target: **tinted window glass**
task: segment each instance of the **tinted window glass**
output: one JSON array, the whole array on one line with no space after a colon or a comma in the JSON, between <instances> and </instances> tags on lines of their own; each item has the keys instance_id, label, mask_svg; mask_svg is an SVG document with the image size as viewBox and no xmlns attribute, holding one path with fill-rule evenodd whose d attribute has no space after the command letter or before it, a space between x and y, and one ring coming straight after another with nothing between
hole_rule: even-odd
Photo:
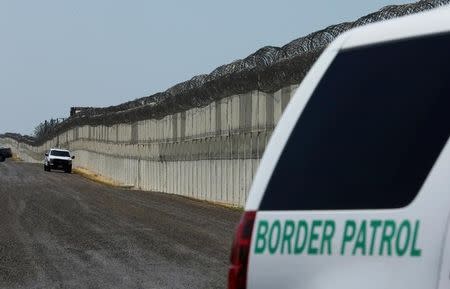
<instances>
[{"instance_id":1,"label":"tinted window glass","mask_svg":"<svg viewBox=\"0 0 450 289\"><path fill-rule=\"evenodd\" d=\"M260 206L260 210L309 210L399 208L408 205L416 196L449 136L450 126L450 38L447 34L417 38L346 50L339 54L323 77L300 117L272 176Z\"/></svg>"},{"instance_id":2,"label":"tinted window glass","mask_svg":"<svg viewBox=\"0 0 450 289\"><path fill-rule=\"evenodd\" d=\"M52 156L66 157L70 157L70 156L69 152L65 151L52 150L51 153Z\"/></svg>"}]
</instances>

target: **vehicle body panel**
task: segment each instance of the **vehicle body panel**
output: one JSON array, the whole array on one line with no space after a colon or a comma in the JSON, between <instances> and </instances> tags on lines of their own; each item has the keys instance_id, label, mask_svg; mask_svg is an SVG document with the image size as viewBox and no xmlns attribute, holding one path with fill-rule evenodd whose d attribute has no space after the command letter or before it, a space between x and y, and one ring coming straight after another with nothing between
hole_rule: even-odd
<instances>
[{"instance_id":1,"label":"vehicle body panel","mask_svg":"<svg viewBox=\"0 0 450 289\"><path fill-rule=\"evenodd\" d=\"M446 236L444 240L444 247L442 257L441 268L440 279L438 288L441 289L446 289L450 288L450 217L449 217L447 225L447 231Z\"/></svg>"}]
</instances>

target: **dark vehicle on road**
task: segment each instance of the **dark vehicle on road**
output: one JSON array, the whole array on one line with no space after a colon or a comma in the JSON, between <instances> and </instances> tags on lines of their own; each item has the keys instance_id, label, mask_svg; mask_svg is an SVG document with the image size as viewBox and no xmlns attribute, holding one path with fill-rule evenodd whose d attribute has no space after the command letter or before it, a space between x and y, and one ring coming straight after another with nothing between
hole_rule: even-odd
<instances>
[{"instance_id":1,"label":"dark vehicle on road","mask_svg":"<svg viewBox=\"0 0 450 289\"><path fill-rule=\"evenodd\" d=\"M57 149L51 149L45 154L44 165L44 170L47 171L51 171L51 169L58 169L63 170L67 173L71 173L72 171L72 161L75 157L70 155L72 154L67 150Z\"/></svg>"},{"instance_id":2,"label":"dark vehicle on road","mask_svg":"<svg viewBox=\"0 0 450 289\"><path fill-rule=\"evenodd\" d=\"M12 156L12 152L10 148L2 148L4 147L0 148L0 162L6 161L4 160L7 158L11 158Z\"/></svg>"}]
</instances>

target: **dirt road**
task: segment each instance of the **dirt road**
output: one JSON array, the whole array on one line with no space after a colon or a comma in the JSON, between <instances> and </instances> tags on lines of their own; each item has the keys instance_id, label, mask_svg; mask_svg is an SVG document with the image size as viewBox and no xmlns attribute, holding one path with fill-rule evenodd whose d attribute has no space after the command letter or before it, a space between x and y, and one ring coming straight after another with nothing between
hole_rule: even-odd
<instances>
[{"instance_id":1,"label":"dirt road","mask_svg":"<svg viewBox=\"0 0 450 289\"><path fill-rule=\"evenodd\" d=\"M54 172L48 173L39 165L8 161L0 164L0 288L226 288L228 260L234 229L241 212L175 196L158 193L127 190L104 186L85 179L77 175Z\"/></svg>"}]
</instances>

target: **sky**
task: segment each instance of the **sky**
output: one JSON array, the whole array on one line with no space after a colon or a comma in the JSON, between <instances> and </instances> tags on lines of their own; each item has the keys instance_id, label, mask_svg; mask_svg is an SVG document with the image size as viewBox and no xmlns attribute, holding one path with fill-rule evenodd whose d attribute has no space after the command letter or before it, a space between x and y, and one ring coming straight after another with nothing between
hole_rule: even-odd
<instances>
[{"instance_id":1,"label":"sky","mask_svg":"<svg viewBox=\"0 0 450 289\"><path fill-rule=\"evenodd\" d=\"M243 58L266 45L281 46L297 38L333 24L354 20L387 5L408 3L413 1L383 0L362 1L358 0L310 1L289 0L267 1L234 0L220 1L212 0L166 1L64 0L0 0L0 132L15 132L32 135L35 126L45 119L67 117L71 106L86 106L103 107L117 104L159 92L199 74L209 73L218 66Z\"/></svg>"}]
</instances>

